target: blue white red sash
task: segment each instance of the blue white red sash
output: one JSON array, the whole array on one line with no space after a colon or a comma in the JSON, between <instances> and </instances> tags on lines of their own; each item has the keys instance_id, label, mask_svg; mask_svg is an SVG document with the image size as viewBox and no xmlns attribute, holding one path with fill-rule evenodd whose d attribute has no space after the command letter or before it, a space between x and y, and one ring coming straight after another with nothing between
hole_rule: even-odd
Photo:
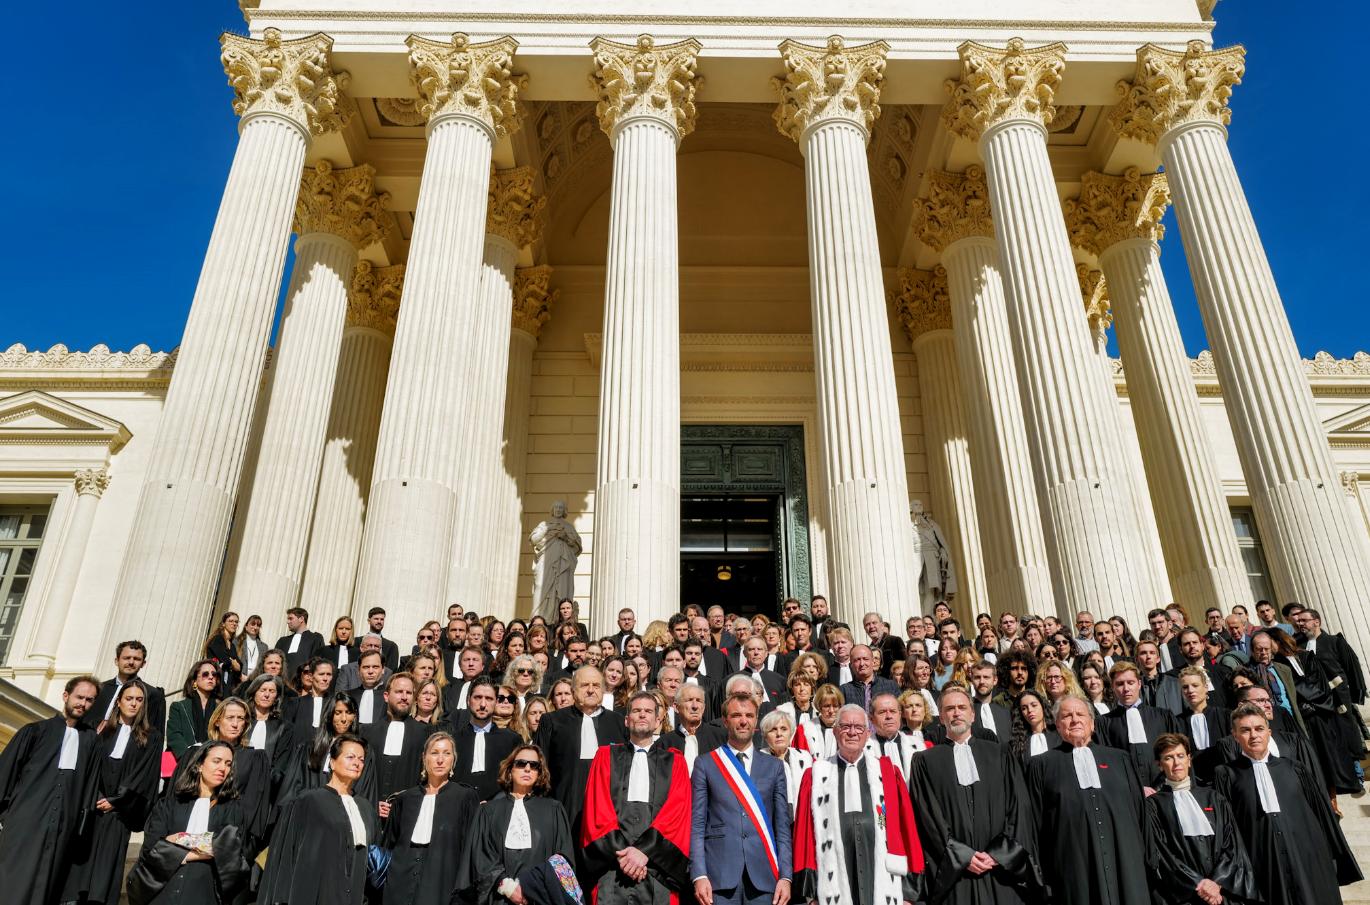
<instances>
[{"instance_id":1,"label":"blue white red sash","mask_svg":"<svg viewBox=\"0 0 1370 905\"><path fill-rule=\"evenodd\" d=\"M764 844L770 868L778 880L779 876L778 855L770 817L752 780L729 746L725 744L711 753L725 781L733 792Z\"/></svg>"}]
</instances>

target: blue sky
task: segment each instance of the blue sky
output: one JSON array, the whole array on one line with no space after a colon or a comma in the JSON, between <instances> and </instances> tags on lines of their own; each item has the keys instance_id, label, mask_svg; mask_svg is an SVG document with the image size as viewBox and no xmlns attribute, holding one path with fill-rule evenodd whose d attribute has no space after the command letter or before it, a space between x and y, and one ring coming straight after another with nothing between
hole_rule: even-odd
<instances>
[{"instance_id":1,"label":"blue sky","mask_svg":"<svg viewBox=\"0 0 1370 905\"><path fill-rule=\"evenodd\" d=\"M218 56L217 36L223 29L243 29L235 0L191 0L157 5L156 15L113 14L79 28L54 31L50 6L19 5L6 60L10 76L0 88L12 138L0 145L0 171L10 173L9 239L0 244L9 290L0 349L17 341L42 350L58 342L79 350L101 342L123 350L143 341L160 350L178 343L235 143L236 123ZM1352 68L1356 55L1329 46L1327 18L1306 5L1303 16L1272 12L1271 4L1253 0L1226 0L1218 5L1217 43L1245 43L1249 72L1234 94L1231 146L1303 355L1324 349L1342 357L1370 348L1370 325L1362 279L1370 197L1363 152L1368 131L1358 106L1363 74ZM1162 258L1189 354L1207 347L1172 211ZM1342 34L1364 33L1370 19L1367 3L1340 4L1333 27Z\"/></svg>"}]
</instances>

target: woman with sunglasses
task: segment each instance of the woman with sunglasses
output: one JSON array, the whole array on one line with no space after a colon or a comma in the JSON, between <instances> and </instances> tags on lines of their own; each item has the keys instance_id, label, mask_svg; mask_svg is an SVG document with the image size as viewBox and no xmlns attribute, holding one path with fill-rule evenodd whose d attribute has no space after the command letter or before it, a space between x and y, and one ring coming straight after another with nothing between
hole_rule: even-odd
<instances>
[{"instance_id":1,"label":"woman with sunglasses","mask_svg":"<svg viewBox=\"0 0 1370 905\"><path fill-rule=\"evenodd\" d=\"M394 797L381 845L393 853L383 890L382 905L408 905L412 903L448 901L460 878L460 852L481 804L476 792L460 783L451 781L456 758L454 740L446 731L439 731L428 737L424 745L419 783Z\"/></svg>"},{"instance_id":2,"label":"woman with sunglasses","mask_svg":"<svg viewBox=\"0 0 1370 905\"><path fill-rule=\"evenodd\" d=\"M420 628L416 635L416 641L411 650L411 656L426 652L438 657L438 644L442 634L440 624L436 621L429 621Z\"/></svg>"},{"instance_id":3,"label":"woman with sunglasses","mask_svg":"<svg viewBox=\"0 0 1370 905\"><path fill-rule=\"evenodd\" d=\"M497 727L517 732L521 738L524 734L521 718L521 709L516 691L510 686L506 684L497 686L496 699L492 721Z\"/></svg>"},{"instance_id":4,"label":"woman with sunglasses","mask_svg":"<svg viewBox=\"0 0 1370 905\"><path fill-rule=\"evenodd\" d=\"M218 666L212 659L202 659L195 663L188 674L182 688L183 698L174 702L169 709L167 729L167 748L179 762L193 744L206 742L207 738L208 720L220 695L220 676Z\"/></svg>"},{"instance_id":5,"label":"woman with sunglasses","mask_svg":"<svg viewBox=\"0 0 1370 905\"><path fill-rule=\"evenodd\" d=\"M557 853L573 863L575 852L567 816L560 802L548 796L550 784L543 754L538 746L529 744L517 747L500 766L498 780L501 791L479 810L471 840L469 885L473 888L475 905L504 905L525 901L516 880L524 870L541 865Z\"/></svg>"},{"instance_id":6,"label":"woman with sunglasses","mask_svg":"<svg viewBox=\"0 0 1370 905\"><path fill-rule=\"evenodd\" d=\"M542 673L535 659L531 655L524 654L512 658L503 674L503 682L514 689L521 705L525 704L528 697L539 692L542 681Z\"/></svg>"}]
</instances>

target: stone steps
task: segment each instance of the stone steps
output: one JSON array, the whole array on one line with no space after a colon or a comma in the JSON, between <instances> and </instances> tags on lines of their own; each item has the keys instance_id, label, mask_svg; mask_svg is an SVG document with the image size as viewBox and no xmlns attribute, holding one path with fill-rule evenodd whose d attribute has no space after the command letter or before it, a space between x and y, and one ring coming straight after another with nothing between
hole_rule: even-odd
<instances>
[{"instance_id":1,"label":"stone steps","mask_svg":"<svg viewBox=\"0 0 1370 905\"><path fill-rule=\"evenodd\" d=\"M1344 834L1363 872L1370 876L1370 795L1363 791L1355 796L1339 795L1338 802L1343 814L1341 825ZM1370 905L1370 880L1365 880L1341 889L1344 905Z\"/></svg>"}]
</instances>

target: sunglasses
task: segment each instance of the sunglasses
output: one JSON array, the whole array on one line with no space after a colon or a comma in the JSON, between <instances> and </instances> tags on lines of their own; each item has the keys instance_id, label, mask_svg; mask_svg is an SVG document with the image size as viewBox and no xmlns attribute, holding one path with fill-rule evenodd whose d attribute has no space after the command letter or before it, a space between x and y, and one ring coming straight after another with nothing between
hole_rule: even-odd
<instances>
[{"instance_id":1,"label":"sunglasses","mask_svg":"<svg viewBox=\"0 0 1370 905\"><path fill-rule=\"evenodd\" d=\"M419 641L433 641L435 637L431 634L421 634L417 636Z\"/></svg>"},{"instance_id":2,"label":"sunglasses","mask_svg":"<svg viewBox=\"0 0 1370 905\"><path fill-rule=\"evenodd\" d=\"M209 677L217 679L218 675L217 671L200 671L197 677L202 678Z\"/></svg>"},{"instance_id":3,"label":"sunglasses","mask_svg":"<svg viewBox=\"0 0 1370 905\"><path fill-rule=\"evenodd\" d=\"M502 695L497 695L496 701L500 703L514 703L516 699L513 695Z\"/></svg>"},{"instance_id":4,"label":"sunglasses","mask_svg":"<svg viewBox=\"0 0 1370 905\"><path fill-rule=\"evenodd\" d=\"M542 768L541 762L536 760L516 759L512 762L513 769L528 769L536 772L540 772Z\"/></svg>"},{"instance_id":5,"label":"sunglasses","mask_svg":"<svg viewBox=\"0 0 1370 905\"><path fill-rule=\"evenodd\" d=\"M532 675L534 672L534 670L530 668L516 668L516 673L520 675Z\"/></svg>"}]
</instances>

